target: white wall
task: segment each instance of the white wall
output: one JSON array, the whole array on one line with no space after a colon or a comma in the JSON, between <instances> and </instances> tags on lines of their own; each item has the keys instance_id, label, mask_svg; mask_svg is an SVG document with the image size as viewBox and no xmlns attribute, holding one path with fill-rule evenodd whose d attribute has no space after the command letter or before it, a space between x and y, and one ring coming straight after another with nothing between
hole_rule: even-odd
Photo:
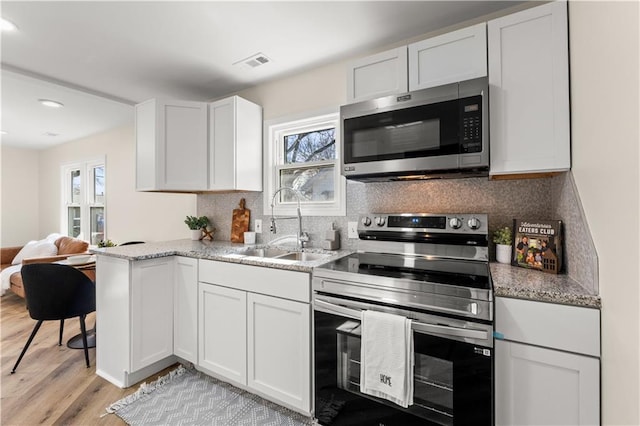
<instances>
[{"instance_id":1,"label":"white wall","mask_svg":"<svg viewBox=\"0 0 640 426\"><path fill-rule=\"evenodd\" d=\"M135 140L133 124L76 141L70 142L40 152L40 235L45 236L49 233L59 231L61 214L61 188L60 167L64 164L89 160L101 156L106 157L106 233L106 237L117 243L134 240L153 241L189 238L189 231L183 221L186 215L194 215L196 211L196 195L190 194L145 193L135 191Z\"/></svg>"},{"instance_id":2,"label":"white wall","mask_svg":"<svg viewBox=\"0 0 640 426\"><path fill-rule=\"evenodd\" d=\"M40 234L39 229L39 189L38 185L39 179L38 160L39 152L36 150L2 146L1 159L1 216L0 247L20 246L30 240L38 239Z\"/></svg>"},{"instance_id":3,"label":"white wall","mask_svg":"<svg viewBox=\"0 0 640 426\"><path fill-rule=\"evenodd\" d=\"M263 84L243 91L237 94L263 106L263 117L265 121L282 117L286 117L303 113L309 113L330 108L337 108L346 102L346 68L344 62L322 67L283 79Z\"/></svg>"},{"instance_id":4,"label":"white wall","mask_svg":"<svg viewBox=\"0 0 640 426\"><path fill-rule=\"evenodd\" d=\"M602 309L602 418L605 425L640 425L640 318L638 313L640 304L639 253L638 249L639 227L639 116L639 2L591 2L573 1L569 3L572 112L572 169L599 257L599 278Z\"/></svg>"}]
</instances>

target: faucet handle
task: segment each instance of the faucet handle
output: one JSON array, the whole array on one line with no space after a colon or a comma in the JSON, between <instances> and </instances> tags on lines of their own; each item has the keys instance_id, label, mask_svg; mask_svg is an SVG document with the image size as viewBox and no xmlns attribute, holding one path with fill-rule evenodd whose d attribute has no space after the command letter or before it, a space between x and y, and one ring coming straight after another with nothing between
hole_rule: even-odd
<instances>
[{"instance_id":1,"label":"faucet handle","mask_svg":"<svg viewBox=\"0 0 640 426\"><path fill-rule=\"evenodd\" d=\"M308 233L306 232L302 232L299 237L299 240L302 248L304 248L309 241L310 241L310 237Z\"/></svg>"}]
</instances>

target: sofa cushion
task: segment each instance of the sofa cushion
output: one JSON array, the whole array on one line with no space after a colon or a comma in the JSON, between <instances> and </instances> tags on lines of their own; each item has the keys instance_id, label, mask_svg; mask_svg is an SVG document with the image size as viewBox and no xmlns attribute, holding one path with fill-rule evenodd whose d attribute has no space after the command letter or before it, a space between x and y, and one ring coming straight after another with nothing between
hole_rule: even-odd
<instances>
[{"instance_id":1,"label":"sofa cushion","mask_svg":"<svg viewBox=\"0 0 640 426\"><path fill-rule=\"evenodd\" d=\"M69 237L64 236L59 238L55 241L55 245L58 247L57 254L61 255L68 254L78 254L86 252L90 246L87 242L77 239Z\"/></svg>"},{"instance_id":2,"label":"sofa cushion","mask_svg":"<svg viewBox=\"0 0 640 426\"><path fill-rule=\"evenodd\" d=\"M55 256L58 252L58 247L54 244L46 240L41 240L39 241L30 241L20 250L11 263L15 265L22 263L23 259L29 258L40 257L44 257Z\"/></svg>"}]
</instances>

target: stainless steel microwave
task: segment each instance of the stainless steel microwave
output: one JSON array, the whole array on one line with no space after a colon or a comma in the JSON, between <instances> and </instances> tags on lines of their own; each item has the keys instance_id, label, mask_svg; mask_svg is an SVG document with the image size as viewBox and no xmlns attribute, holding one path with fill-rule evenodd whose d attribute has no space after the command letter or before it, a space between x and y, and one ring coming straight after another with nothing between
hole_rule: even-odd
<instances>
[{"instance_id":1,"label":"stainless steel microwave","mask_svg":"<svg viewBox=\"0 0 640 426\"><path fill-rule=\"evenodd\" d=\"M484 77L451 84L342 106L340 110L342 127L341 149L342 154L341 167L342 173L346 178L363 181L384 181L422 179L441 177L487 176L489 167L488 124L488 79Z\"/></svg>"}]
</instances>

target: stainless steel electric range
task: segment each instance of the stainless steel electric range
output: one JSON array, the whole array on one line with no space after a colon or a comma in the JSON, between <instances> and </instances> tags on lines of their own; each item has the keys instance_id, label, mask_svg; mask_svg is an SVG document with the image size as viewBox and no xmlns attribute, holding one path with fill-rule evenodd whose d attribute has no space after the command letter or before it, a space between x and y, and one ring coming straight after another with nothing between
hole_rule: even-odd
<instances>
[{"instance_id":1,"label":"stainless steel electric range","mask_svg":"<svg viewBox=\"0 0 640 426\"><path fill-rule=\"evenodd\" d=\"M493 423L493 291L489 269L487 216L483 214L367 214L360 217L358 228L359 239L357 252L314 269L313 277L314 331L314 414L320 424L327 425L441 425L445 426L474 425L489 425ZM411 318L414 338L414 404L405 409L390 402L360 393L360 319L363 310L373 310L391 313Z\"/></svg>"}]
</instances>

